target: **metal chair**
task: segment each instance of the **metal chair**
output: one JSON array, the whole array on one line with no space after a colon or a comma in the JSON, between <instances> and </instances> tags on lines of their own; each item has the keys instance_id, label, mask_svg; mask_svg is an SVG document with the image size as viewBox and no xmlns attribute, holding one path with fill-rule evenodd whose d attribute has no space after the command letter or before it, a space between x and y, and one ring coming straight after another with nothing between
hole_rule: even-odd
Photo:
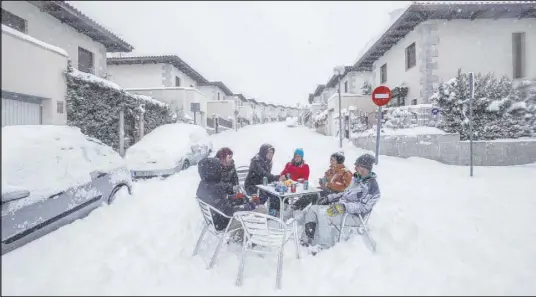
<instances>
[{"instance_id":1,"label":"metal chair","mask_svg":"<svg viewBox=\"0 0 536 297\"><path fill-rule=\"evenodd\" d=\"M296 248L296 256L299 260L299 252L298 239L296 235L297 226L295 221L290 222L293 230L289 229L287 224L278 218L264 214L246 211L242 211L234 213L234 218L241 222L244 230L244 236L239 269L236 281L236 286L241 286L243 278L243 274L246 254L248 252L254 252L263 254L274 253L278 253L278 261L276 279L276 285L277 289L281 289L281 283L283 259L284 245L290 238L293 234ZM256 249L260 247L268 248L268 251Z\"/></svg>"},{"instance_id":2,"label":"metal chair","mask_svg":"<svg viewBox=\"0 0 536 297\"><path fill-rule=\"evenodd\" d=\"M247 166L239 166L236 170L238 176L239 182L239 184L244 191L244 183L249 171L249 167Z\"/></svg>"},{"instance_id":3,"label":"metal chair","mask_svg":"<svg viewBox=\"0 0 536 297\"><path fill-rule=\"evenodd\" d=\"M365 235L371 247L374 252L376 251L376 243L370 235L369 230L367 223L370 217L371 212L370 212L364 216L365 218L360 214L354 214L344 213L343 217L339 226L333 225L339 233L338 238L338 242L340 242L343 233L345 228L356 228L358 233L362 236Z\"/></svg>"},{"instance_id":4,"label":"metal chair","mask_svg":"<svg viewBox=\"0 0 536 297\"><path fill-rule=\"evenodd\" d=\"M233 217L228 216L223 213L217 209L203 201L198 198L196 198L202 212L205 224L201 233L197 241L193 254L194 257L197 254L201 244L207 231L219 238L219 242L209 264L207 268L211 268L213 266L222 244L226 237L232 233L242 229L241 227L228 230L233 220ZM215 225L213 221L213 213L217 213L222 216L229 219L229 222L225 230L216 230Z\"/></svg>"}]
</instances>

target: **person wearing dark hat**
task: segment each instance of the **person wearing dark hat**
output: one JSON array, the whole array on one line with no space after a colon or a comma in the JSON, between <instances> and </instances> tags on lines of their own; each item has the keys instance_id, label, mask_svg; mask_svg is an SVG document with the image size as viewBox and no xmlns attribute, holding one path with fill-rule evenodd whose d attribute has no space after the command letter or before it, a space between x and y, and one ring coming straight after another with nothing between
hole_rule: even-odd
<instances>
[{"instance_id":1,"label":"person wearing dark hat","mask_svg":"<svg viewBox=\"0 0 536 297\"><path fill-rule=\"evenodd\" d=\"M344 191L352 182L352 173L346 169L344 164L345 158L344 154L340 152L335 152L330 157L330 167L325 173L324 178L326 182L325 184L321 183L322 191L320 194L321 197L327 195ZM294 203L293 206L294 210L302 210L306 207L311 203L316 204L318 197L315 193L314 195L308 195L304 196Z\"/></svg>"},{"instance_id":2,"label":"person wearing dark hat","mask_svg":"<svg viewBox=\"0 0 536 297\"><path fill-rule=\"evenodd\" d=\"M376 180L376 175L372 170L375 160L374 156L367 154L358 157L355 163L355 172L352 184L342 192L328 195L319 199L318 204L310 207L305 214L305 225L301 240L302 245L316 247L315 250L329 248L335 244L336 234L332 234L332 229L330 225L340 225L344 213L367 215L369 213L380 198L380 191L379 186ZM330 205L320 205L326 203Z\"/></svg>"}]
</instances>

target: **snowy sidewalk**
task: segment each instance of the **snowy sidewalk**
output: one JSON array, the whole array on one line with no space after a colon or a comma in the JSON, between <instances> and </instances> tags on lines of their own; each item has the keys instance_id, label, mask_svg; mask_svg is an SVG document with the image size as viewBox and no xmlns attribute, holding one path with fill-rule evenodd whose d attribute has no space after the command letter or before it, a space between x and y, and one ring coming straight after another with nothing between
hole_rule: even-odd
<instances>
[{"instance_id":1,"label":"snowy sidewalk","mask_svg":"<svg viewBox=\"0 0 536 297\"><path fill-rule=\"evenodd\" d=\"M285 255L281 292L275 291L276 257L247 257L243 286L237 289L234 283L239 264L236 251L223 249L214 269L204 269L215 246L202 246L199 256L191 256L197 238L201 230L201 214L194 198L198 181L197 166L164 180L148 180L134 184L134 197L119 197L113 205L96 210L88 217L63 228L2 257L2 295L50 294L175 295L280 295L368 295L394 294L405 295L465 294L474 295L532 295L536 294L536 203L534 187L536 166L475 168L475 177L469 178L469 168L443 165L437 162L418 158L403 159L381 156L379 166L375 168L382 193L370 221L373 236L378 244L377 254L373 254L366 248L361 238L357 236L313 257L302 252L302 260L297 260L289 243ZM288 128L282 123L244 127L239 132L229 131L212 136L215 149L228 145L235 153L236 166L247 165L262 143L269 142L275 146L274 172L279 172L297 147L305 148L304 160L311 166L311 181L317 180L327 168L330 154L338 150L338 140L315 133L303 127ZM345 144L346 165L352 169L354 160L364 151Z\"/></svg>"}]
</instances>

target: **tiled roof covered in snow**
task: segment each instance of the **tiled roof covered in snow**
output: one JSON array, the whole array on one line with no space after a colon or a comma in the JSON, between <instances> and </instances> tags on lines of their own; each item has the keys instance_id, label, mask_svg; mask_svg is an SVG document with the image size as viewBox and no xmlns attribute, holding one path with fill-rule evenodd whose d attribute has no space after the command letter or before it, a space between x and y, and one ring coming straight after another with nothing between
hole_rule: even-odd
<instances>
[{"instance_id":1,"label":"tiled roof covered in snow","mask_svg":"<svg viewBox=\"0 0 536 297\"><path fill-rule=\"evenodd\" d=\"M325 85L318 85L313 94L315 96L319 96L324 89L325 87Z\"/></svg>"},{"instance_id":2,"label":"tiled roof covered in snow","mask_svg":"<svg viewBox=\"0 0 536 297\"><path fill-rule=\"evenodd\" d=\"M359 59L354 65L355 68L367 71L371 71L373 62L382 56L393 46L415 28L419 24L429 19L442 19L446 20L459 19L473 20L478 19L521 18L536 18L536 1L514 1L492 2L434 2L415 2L409 6Z\"/></svg>"},{"instance_id":3,"label":"tiled roof covered in snow","mask_svg":"<svg viewBox=\"0 0 536 297\"><path fill-rule=\"evenodd\" d=\"M194 80L201 85L205 84L209 84L209 81L196 71L190 66L176 55L166 55L162 56L143 56L121 57L107 57L107 65L123 65L140 64L163 63L170 64L174 66L182 72L190 77Z\"/></svg>"},{"instance_id":4,"label":"tiled roof covered in snow","mask_svg":"<svg viewBox=\"0 0 536 297\"><path fill-rule=\"evenodd\" d=\"M235 94L235 96L236 96L243 102L248 102L248 100L241 94Z\"/></svg>"},{"instance_id":5,"label":"tiled roof covered in snow","mask_svg":"<svg viewBox=\"0 0 536 297\"><path fill-rule=\"evenodd\" d=\"M129 44L75 8L64 1L26 1L37 7L41 10L56 18L62 22L72 27L78 31L103 44L108 52L130 52L133 50L133 46Z\"/></svg>"}]
</instances>

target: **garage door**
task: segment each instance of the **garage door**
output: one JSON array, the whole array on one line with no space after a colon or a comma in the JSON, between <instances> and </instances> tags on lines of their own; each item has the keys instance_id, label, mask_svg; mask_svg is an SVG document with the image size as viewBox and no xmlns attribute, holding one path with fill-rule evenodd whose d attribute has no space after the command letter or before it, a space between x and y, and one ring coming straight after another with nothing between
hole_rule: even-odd
<instances>
[{"instance_id":1,"label":"garage door","mask_svg":"<svg viewBox=\"0 0 536 297\"><path fill-rule=\"evenodd\" d=\"M2 126L11 125L37 125L41 124L41 105L38 103L2 98Z\"/></svg>"}]
</instances>

